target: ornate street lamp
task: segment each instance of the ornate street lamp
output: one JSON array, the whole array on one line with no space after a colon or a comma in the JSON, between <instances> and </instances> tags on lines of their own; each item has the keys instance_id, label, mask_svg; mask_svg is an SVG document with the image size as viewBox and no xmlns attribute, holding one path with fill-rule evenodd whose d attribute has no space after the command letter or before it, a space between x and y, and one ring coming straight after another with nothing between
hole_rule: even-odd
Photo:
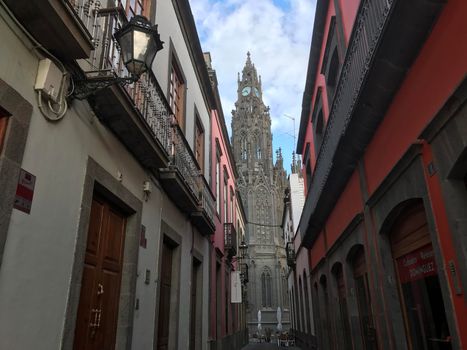
<instances>
[{"instance_id":1,"label":"ornate street lamp","mask_svg":"<svg viewBox=\"0 0 467 350\"><path fill-rule=\"evenodd\" d=\"M137 15L132 18L128 24L124 26L113 35L119 44L122 54L123 62L131 75L137 80L141 74L150 69L157 52L162 49L163 44L157 31L157 26L152 26L150 22L143 16Z\"/></svg>"},{"instance_id":2,"label":"ornate street lamp","mask_svg":"<svg viewBox=\"0 0 467 350\"><path fill-rule=\"evenodd\" d=\"M114 37L120 48L123 62L131 76L125 77L101 77L90 79L81 80L76 83L74 98L83 99L102 89L118 83L123 85L133 83L137 81L143 73L151 69L152 64L157 52L163 48L163 43L160 39L160 35L157 30L157 25L153 25L143 16L139 15L132 17L130 21L116 32L114 33Z\"/></svg>"},{"instance_id":3,"label":"ornate street lamp","mask_svg":"<svg viewBox=\"0 0 467 350\"><path fill-rule=\"evenodd\" d=\"M238 258L240 266L241 276L241 281L243 285L247 285L245 284L248 283L248 266L246 262L245 261L248 255L248 245L243 241L242 241L239 246L240 254L239 258Z\"/></svg>"},{"instance_id":4,"label":"ornate street lamp","mask_svg":"<svg viewBox=\"0 0 467 350\"><path fill-rule=\"evenodd\" d=\"M286 252L287 260L287 264L290 268L294 269L296 264L296 259L294 247L293 242L288 242L286 245Z\"/></svg>"},{"instance_id":5,"label":"ornate street lamp","mask_svg":"<svg viewBox=\"0 0 467 350\"><path fill-rule=\"evenodd\" d=\"M246 259L247 256L248 246L244 241L242 241L239 246L240 253L241 259Z\"/></svg>"}]
</instances>

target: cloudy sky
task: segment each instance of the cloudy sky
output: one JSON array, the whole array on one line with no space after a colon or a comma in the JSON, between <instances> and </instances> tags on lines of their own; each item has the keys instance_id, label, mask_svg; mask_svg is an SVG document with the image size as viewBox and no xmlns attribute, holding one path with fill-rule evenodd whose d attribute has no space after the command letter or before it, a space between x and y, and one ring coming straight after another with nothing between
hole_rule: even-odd
<instances>
[{"instance_id":1,"label":"cloudy sky","mask_svg":"<svg viewBox=\"0 0 467 350\"><path fill-rule=\"evenodd\" d=\"M251 51L251 58L262 78L264 103L271 108L274 149L282 146L286 169L289 173L294 141L293 135L294 123L288 116L295 118L295 133L298 134L302 98L305 82L307 65L314 19L316 0L190 0L203 50L210 52L218 78L221 97L227 125L230 133L231 114L237 95L237 72L241 72L246 60L246 52Z\"/></svg>"}]
</instances>

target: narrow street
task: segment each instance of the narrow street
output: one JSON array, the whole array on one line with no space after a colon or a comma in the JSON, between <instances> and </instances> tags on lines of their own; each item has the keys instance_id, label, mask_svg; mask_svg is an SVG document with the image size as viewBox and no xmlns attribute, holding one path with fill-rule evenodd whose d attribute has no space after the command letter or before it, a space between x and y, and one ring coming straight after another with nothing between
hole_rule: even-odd
<instances>
[{"instance_id":1,"label":"narrow street","mask_svg":"<svg viewBox=\"0 0 467 350\"><path fill-rule=\"evenodd\" d=\"M467 0L0 0L0 321L0 350L219 349L223 350L402 349L467 350Z\"/></svg>"},{"instance_id":2,"label":"narrow street","mask_svg":"<svg viewBox=\"0 0 467 350\"><path fill-rule=\"evenodd\" d=\"M276 343L270 342L272 343L251 343L242 348L241 350L268 350L283 349L296 350L300 350L300 348L298 347L279 347Z\"/></svg>"}]
</instances>

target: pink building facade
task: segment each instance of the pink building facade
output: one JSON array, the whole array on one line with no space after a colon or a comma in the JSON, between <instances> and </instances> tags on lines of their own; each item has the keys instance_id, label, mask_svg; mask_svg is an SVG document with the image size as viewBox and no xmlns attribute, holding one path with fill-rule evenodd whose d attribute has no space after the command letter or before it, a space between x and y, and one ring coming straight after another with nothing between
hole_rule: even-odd
<instances>
[{"instance_id":1,"label":"pink building facade","mask_svg":"<svg viewBox=\"0 0 467 350\"><path fill-rule=\"evenodd\" d=\"M238 256L240 252L238 248L242 238L242 231L241 224L245 219L242 211L237 210L241 201L236 189L236 181L237 175L233 156L217 89L215 73L210 66L210 59L209 54L205 54L211 79L214 86L218 109L211 112L211 152L210 157L211 167L210 182L212 191L216 198L216 202L214 219L216 228L215 233L212 237L211 255L210 308L210 327L211 349L238 349L247 341L246 328L243 320L245 300L241 303L234 302L242 287L234 288L232 280L239 269Z\"/></svg>"}]
</instances>

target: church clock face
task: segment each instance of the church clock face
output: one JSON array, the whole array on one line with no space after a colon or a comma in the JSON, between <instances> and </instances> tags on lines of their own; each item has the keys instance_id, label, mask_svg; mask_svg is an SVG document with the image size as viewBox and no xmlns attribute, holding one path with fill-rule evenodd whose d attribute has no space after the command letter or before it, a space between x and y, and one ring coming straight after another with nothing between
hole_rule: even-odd
<instances>
[{"instance_id":1,"label":"church clock face","mask_svg":"<svg viewBox=\"0 0 467 350\"><path fill-rule=\"evenodd\" d=\"M248 96L246 95L250 94L251 90L251 87L247 87L249 86L245 87L242 90L242 95L244 96Z\"/></svg>"}]
</instances>

